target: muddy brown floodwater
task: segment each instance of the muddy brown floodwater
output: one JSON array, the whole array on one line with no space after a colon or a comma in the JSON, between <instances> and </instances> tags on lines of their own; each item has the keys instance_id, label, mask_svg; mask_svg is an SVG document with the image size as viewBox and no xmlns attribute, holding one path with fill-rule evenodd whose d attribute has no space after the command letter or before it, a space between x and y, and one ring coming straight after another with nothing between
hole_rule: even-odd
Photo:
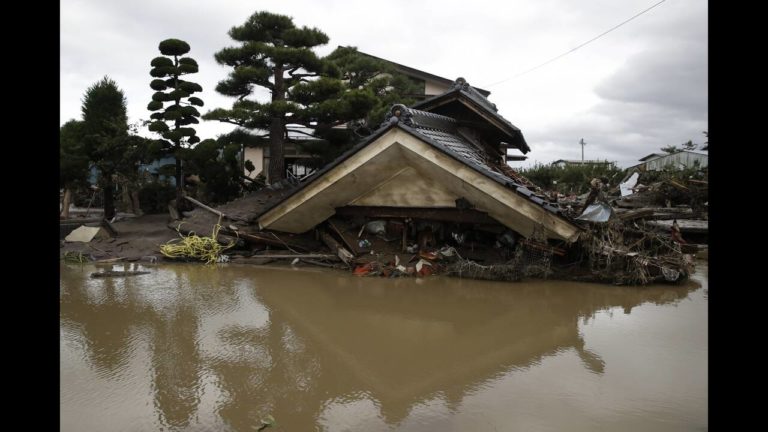
<instances>
[{"instance_id":1,"label":"muddy brown floodwater","mask_svg":"<svg viewBox=\"0 0 768 432\"><path fill-rule=\"evenodd\" d=\"M62 431L255 431L264 417L272 415L277 423L265 431L595 431L679 431L708 429L707 266L700 261L695 276L683 286L630 287L549 281L499 283L436 277L421 279L357 278L344 272L223 265L217 268L197 265L147 265L150 274L124 278L89 278L91 272L111 267L62 264L60 294L60 422Z\"/></svg>"}]
</instances>

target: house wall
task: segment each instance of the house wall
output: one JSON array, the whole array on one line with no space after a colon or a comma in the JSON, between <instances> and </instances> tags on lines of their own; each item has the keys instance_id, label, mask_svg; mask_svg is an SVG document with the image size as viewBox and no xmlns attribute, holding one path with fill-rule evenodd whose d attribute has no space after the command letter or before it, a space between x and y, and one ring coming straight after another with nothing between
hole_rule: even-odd
<instances>
[{"instance_id":1,"label":"house wall","mask_svg":"<svg viewBox=\"0 0 768 432\"><path fill-rule=\"evenodd\" d=\"M400 129L395 128L347 159L259 218L259 227L294 233L305 232L334 214L336 208L348 205L392 205L397 202L403 207L417 206L422 207L428 202L433 207L455 207L455 199L464 197L475 205L477 210L484 212L504 225L527 237L531 234L536 224L542 223L550 237L573 241L579 236L578 228L530 201L526 198L490 179ZM408 183L416 178L424 179L413 185Z\"/></svg>"},{"instance_id":2,"label":"house wall","mask_svg":"<svg viewBox=\"0 0 768 432\"><path fill-rule=\"evenodd\" d=\"M175 178L173 175L167 176L158 174L158 172L163 166L170 165L175 165L176 161L175 157L171 156L166 156L156 160L148 164L139 165L139 174L147 179L151 178L157 181L167 182L171 185L175 186Z\"/></svg>"},{"instance_id":3,"label":"house wall","mask_svg":"<svg viewBox=\"0 0 768 432\"><path fill-rule=\"evenodd\" d=\"M253 148L245 147L244 152L243 161L248 160L252 162L256 169L250 174L250 178L254 178L264 170L264 148ZM244 174L248 176L248 171L244 169Z\"/></svg>"},{"instance_id":4,"label":"house wall","mask_svg":"<svg viewBox=\"0 0 768 432\"><path fill-rule=\"evenodd\" d=\"M662 157L645 162L645 169L651 171L659 171L672 168L674 169L689 168L694 167L697 161L700 168L708 167L708 155L684 151Z\"/></svg>"},{"instance_id":5,"label":"house wall","mask_svg":"<svg viewBox=\"0 0 768 432\"><path fill-rule=\"evenodd\" d=\"M425 95L429 97L430 96L435 96L446 92L451 88L448 85L436 82L437 81L425 80Z\"/></svg>"}]
</instances>

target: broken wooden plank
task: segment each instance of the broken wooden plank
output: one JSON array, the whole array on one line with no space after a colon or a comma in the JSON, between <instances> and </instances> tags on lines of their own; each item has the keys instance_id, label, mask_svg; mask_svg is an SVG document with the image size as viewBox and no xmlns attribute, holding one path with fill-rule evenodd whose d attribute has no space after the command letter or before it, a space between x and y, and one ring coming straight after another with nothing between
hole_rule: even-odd
<instances>
[{"instance_id":1,"label":"broken wooden plank","mask_svg":"<svg viewBox=\"0 0 768 432\"><path fill-rule=\"evenodd\" d=\"M326 263L314 260L303 258L305 259L301 259L301 262L317 266L328 268L339 268L339 264L336 264Z\"/></svg>"},{"instance_id":2,"label":"broken wooden plank","mask_svg":"<svg viewBox=\"0 0 768 432\"><path fill-rule=\"evenodd\" d=\"M350 241L344 233L338 228L337 223L334 223L333 217L326 222L331 229L342 241L347 248L356 256L360 255L360 251L354 241Z\"/></svg>"},{"instance_id":3,"label":"broken wooden plank","mask_svg":"<svg viewBox=\"0 0 768 432\"><path fill-rule=\"evenodd\" d=\"M668 179L670 180L667 180L670 184L679 189L686 190L684 191L690 190L686 186L672 179Z\"/></svg>"},{"instance_id":4,"label":"broken wooden plank","mask_svg":"<svg viewBox=\"0 0 768 432\"><path fill-rule=\"evenodd\" d=\"M236 264L243 264L264 265L273 262L275 259L267 257L257 257L242 257L232 258L229 262Z\"/></svg>"},{"instance_id":5,"label":"broken wooden plank","mask_svg":"<svg viewBox=\"0 0 768 432\"><path fill-rule=\"evenodd\" d=\"M682 233L690 233L703 234L708 233L708 221L704 220L699 220L677 219L678 225ZM665 231L670 230L672 225L672 222L665 220L656 220L652 221L646 221L645 224Z\"/></svg>"},{"instance_id":6,"label":"broken wooden plank","mask_svg":"<svg viewBox=\"0 0 768 432\"><path fill-rule=\"evenodd\" d=\"M192 198L185 195L185 196L182 197L184 198L201 208L206 210L221 217L225 217L224 213L218 210L212 208L195 199Z\"/></svg>"},{"instance_id":7,"label":"broken wooden plank","mask_svg":"<svg viewBox=\"0 0 768 432\"><path fill-rule=\"evenodd\" d=\"M109 235L113 237L117 237L119 233L118 232L110 222L105 218L103 218L100 222L100 226L104 228L109 234Z\"/></svg>"},{"instance_id":8,"label":"broken wooden plank","mask_svg":"<svg viewBox=\"0 0 768 432\"><path fill-rule=\"evenodd\" d=\"M553 253L559 256L564 256L566 252L564 249L542 244L526 239L522 239L522 243L533 248L544 251Z\"/></svg>"},{"instance_id":9,"label":"broken wooden plank","mask_svg":"<svg viewBox=\"0 0 768 432\"><path fill-rule=\"evenodd\" d=\"M321 239L331 250L337 254L337 255L345 264L350 265L350 261L354 258L354 255L342 246L325 231L320 231L320 235Z\"/></svg>"}]
</instances>

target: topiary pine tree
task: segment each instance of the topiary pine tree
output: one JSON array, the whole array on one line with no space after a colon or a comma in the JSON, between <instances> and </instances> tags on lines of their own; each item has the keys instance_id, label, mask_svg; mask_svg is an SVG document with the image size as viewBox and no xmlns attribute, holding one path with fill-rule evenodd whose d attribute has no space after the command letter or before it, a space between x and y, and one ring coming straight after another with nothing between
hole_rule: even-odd
<instances>
[{"instance_id":1,"label":"topiary pine tree","mask_svg":"<svg viewBox=\"0 0 768 432\"><path fill-rule=\"evenodd\" d=\"M316 28L296 27L290 17L264 12L256 12L243 25L233 27L229 32L229 37L242 44L237 47L224 48L215 55L217 62L234 68L228 77L217 85L216 90L221 94L239 98L230 109L216 109L206 114L203 118L231 123L250 130L258 130L264 139L268 137L270 157L268 176L270 183L285 179L284 145L290 139L289 132L317 137L316 129L328 129L330 124L339 124L358 117L361 111L366 111L375 105L375 97L369 89L349 89L339 78L339 70L333 64L318 57L311 49L329 42L327 35ZM258 86L271 92L271 101L264 103L247 99Z\"/></svg>"},{"instance_id":2,"label":"topiary pine tree","mask_svg":"<svg viewBox=\"0 0 768 432\"><path fill-rule=\"evenodd\" d=\"M179 39L168 39L160 42L159 49L163 56L152 59L150 75L156 78L150 82L150 87L155 91L147 108L154 113L149 116L153 120L149 125L149 130L161 134L162 138L161 143L164 149L173 154L176 160L175 174L176 190L176 206L181 212L183 189L183 177L182 162L184 158L183 149L200 141L195 129L187 126L199 123L200 114L195 106L203 107L204 102L199 98L191 95L203 89L199 84L181 79L182 76L198 72L198 63L190 57L184 57L190 50L189 44Z\"/></svg>"}]
</instances>

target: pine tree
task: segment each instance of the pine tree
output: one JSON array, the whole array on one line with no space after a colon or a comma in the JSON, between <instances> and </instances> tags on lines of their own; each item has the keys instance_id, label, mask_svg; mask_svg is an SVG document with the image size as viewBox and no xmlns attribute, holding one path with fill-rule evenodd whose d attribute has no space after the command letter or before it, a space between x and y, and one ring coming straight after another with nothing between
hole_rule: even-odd
<instances>
[{"instance_id":1,"label":"pine tree","mask_svg":"<svg viewBox=\"0 0 768 432\"><path fill-rule=\"evenodd\" d=\"M318 57L312 49L328 42L328 36L317 28L296 27L290 17L264 12L256 12L243 25L233 27L228 35L241 45L223 49L214 55L218 63L234 68L228 77L217 85L216 89L219 93L237 98L231 109L216 109L206 114L204 118L231 123L246 129L258 131L263 139L268 139L270 156L268 175L270 183L285 179L284 146L291 137L289 132L317 138L323 135L316 130L327 130L334 124L342 124L358 116L361 111L367 111L375 105L375 97L369 89L349 89L339 78L339 70L333 64ZM270 100L264 103L249 99L258 86L270 92Z\"/></svg>"},{"instance_id":2,"label":"pine tree","mask_svg":"<svg viewBox=\"0 0 768 432\"><path fill-rule=\"evenodd\" d=\"M100 81L88 88L83 99L82 109L83 119L83 152L100 172L100 181L104 194L104 217L110 219L115 215L114 200L114 188L113 177L130 162L124 157L134 143L128 134L127 111L127 102L123 91L119 89L116 83L107 76Z\"/></svg>"},{"instance_id":3,"label":"pine tree","mask_svg":"<svg viewBox=\"0 0 768 432\"><path fill-rule=\"evenodd\" d=\"M182 161L185 157L183 149L191 146L200 141L195 129L188 125L199 123L200 114L195 107L205 104L200 98L191 95L202 91L202 87L196 83L181 79L186 75L198 72L198 64L192 57L184 57L190 50L189 44L179 39L167 39L159 43L159 50L163 56L152 59L150 75L155 78L149 85L155 92L147 108L154 113L149 116L154 121L150 123L148 130L162 134L161 144L166 151L172 152L175 158L176 205L180 212L182 206L183 184L183 176ZM170 104L164 108L165 102Z\"/></svg>"}]
</instances>

